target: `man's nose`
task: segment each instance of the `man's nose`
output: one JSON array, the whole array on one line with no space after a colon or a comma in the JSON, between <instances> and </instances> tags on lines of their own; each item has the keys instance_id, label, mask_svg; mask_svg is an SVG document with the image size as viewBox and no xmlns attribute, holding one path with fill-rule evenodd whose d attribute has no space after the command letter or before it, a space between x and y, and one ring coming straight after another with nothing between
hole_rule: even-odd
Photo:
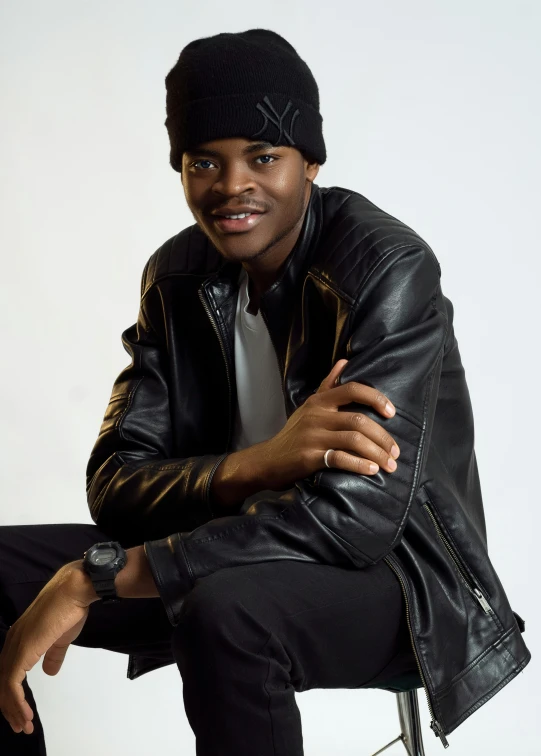
<instances>
[{"instance_id":1,"label":"man's nose","mask_svg":"<svg viewBox=\"0 0 541 756\"><path fill-rule=\"evenodd\" d=\"M256 188L256 183L253 175L244 164L231 164L221 168L218 176L212 187L214 192L229 197L234 197L239 196Z\"/></svg>"}]
</instances>

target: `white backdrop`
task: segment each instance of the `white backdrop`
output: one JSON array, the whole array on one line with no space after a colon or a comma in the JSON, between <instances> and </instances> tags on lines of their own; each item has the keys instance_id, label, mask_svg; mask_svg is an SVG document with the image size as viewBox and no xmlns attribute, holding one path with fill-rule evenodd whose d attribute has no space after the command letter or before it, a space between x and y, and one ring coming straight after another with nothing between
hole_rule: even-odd
<instances>
[{"instance_id":1,"label":"white backdrop","mask_svg":"<svg viewBox=\"0 0 541 756\"><path fill-rule=\"evenodd\" d=\"M539 754L539 571L534 555L539 527L536 433L539 422L539 246L536 233L540 206L540 5L533 0L355 1L318 5L307 0L245 4L120 0L1 0L1 107L2 407L0 524L91 522L85 499L85 469L116 375L128 362L119 334L136 319L142 265L161 243L192 222L178 176L168 165L164 78L184 45L198 37L261 26L283 34L309 64L319 84L328 160L315 180L321 186L338 185L356 190L418 231L433 248L441 264L443 290L455 305L455 326L474 407L477 453L486 511L490 554L515 610L527 619L526 639L534 658L525 671L449 736L453 754ZM91 756L106 742L108 753L195 755L195 739L184 714L181 676L173 666L132 682L125 678L127 658L113 653L71 647L60 675L49 679L38 666L29 675L44 724L50 756ZM399 733L394 698L384 691L316 690L298 694L307 756L369 754ZM429 716L421 690L422 717L428 755L443 752L428 726ZM388 755L404 753L398 744Z\"/></svg>"}]
</instances>

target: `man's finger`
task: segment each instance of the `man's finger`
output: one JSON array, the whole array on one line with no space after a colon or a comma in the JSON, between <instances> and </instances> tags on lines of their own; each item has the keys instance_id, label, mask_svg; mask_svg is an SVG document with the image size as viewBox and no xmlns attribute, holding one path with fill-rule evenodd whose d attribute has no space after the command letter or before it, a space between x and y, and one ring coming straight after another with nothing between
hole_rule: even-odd
<instances>
[{"instance_id":1,"label":"man's finger","mask_svg":"<svg viewBox=\"0 0 541 756\"><path fill-rule=\"evenodd\" d=\"M352 381L341 385L337 390L337 394L334 398L337 408L347 403L358 403L370 406L379 411L391 416L395 414L395 407L385 394L374 388L362 383Z\"/></svg>"},{"instance_id":2,"label":"man's finger","mask_svg":"<svg viewBox=\"0 0 541 756\"><path fill-rule=\"evenodd\" d=\"M60 670L66 655L68 649L72 642L78 637L82 630L86 621L88 614L88 609L86 609L81 619L55 641L46 652L42 664L42 668L45 673L51 676L56 675Z\"/></svg>"},{"instance_id":3,"label":"man's finger","mask_svg":"<svg viewBox=\"0 0 541 756\"><path fill-rule=\"evenodd\" d=\"M42 667L43 670L47 675L52 676L56 675L60 670L70 644L62 644L54 643L46 653L43 660Z\"/></svg>"},{"instance_id":4,"label":"man's finger","mask_svg":"<svg viewBox=\"0 0 541 756\"><path fill-rule=\"evenodd\" d=\"M3 703L0 707L0 711L8 723L12 728L13 729L15 729L16 724L13 720L13 719L7 710L4 704Z\"/></svg>"},{"instance_id":5,"label":"man's finger","mask_svg":"<svg viewBox=\"0 0 541 756\"><path fill-rule=\"evenodd\" d=\"M34 712L26 700L24 690L22 683L12 680L7 683L2 699L1 712L15 732L28 731L28 723L34 718Z\"/></svg>"},{"instance_id":6,"label":"man's finger","mask_svg":"<svg viewBox=\"0 0 541 756\"><path fill-rule=\"evenodd\" d=\"M30 721L25 721L24 724L22 722L19 726L21 727L21 731L25 733L26 734L31 734L34 730L34 726L32 722Z\"/></svg>"},{"instance_id":7,"label":"man's finger","mask_svg":"<svg viewBox=\"0 0 541 756\"><path fill-rule=\"evenodd\" d=\"M32 722L19 715L11 718L5 717L15 733L23 732L26 734L31 734L35 728Z\"/></svg>"},{"instance_id":8,"label":"man's finger","mask_svg":"<svg viewBox=\"0 0 541 756\"><path fill-rule=\"evenodd\" d=\"M14 681L9 686L12 699L16 707L18 715L23 717L26 720L31 720L34 715L32 709L26 700L22 682ZM22 678L25 679L26 675Z\"/></svg>"},{"instance_id":9,"label":"man's finger","mask_svg":"<svg viewBox=\"0 0 541 756\"><path fill-rule=\"evenodd\" d=\"M325 378L321 383L319 387L313 393L317 393L321 391L325 391L336 386L341 373L348 361L347 359L341 359L334 365L331 371Z\"/></svg>"}]
</instances>

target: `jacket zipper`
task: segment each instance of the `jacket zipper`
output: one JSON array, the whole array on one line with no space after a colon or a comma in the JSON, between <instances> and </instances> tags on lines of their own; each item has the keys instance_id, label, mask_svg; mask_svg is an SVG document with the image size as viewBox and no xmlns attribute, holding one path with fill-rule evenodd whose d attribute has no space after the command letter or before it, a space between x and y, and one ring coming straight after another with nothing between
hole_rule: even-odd
<instances>
[{"instance_id":1,"label":"jacket zipper","mask_svg":"<svg viewBox=\"0 0 541 756\"><path fill-rule=\"evenodd\" d=\"M465 585L468 590L480 605L483 610L486 614L494 614L493 610L488 601L480 589L473 582L470 577L465 571L449 542L443 533L428 503L426 501L423 505L435 527L437 533L462 578Z\"/></svg>"},{"instance_id":2,"label":"jacket zipper","mask_svg":"<svg viewBox=\"0 0 541 756\"><path fill-rule=\"evenodd\" d=\"M198 290L198 294L205 310L212 324L218 338L224 359L228 385L229 398L228 427L228 436L226 449L228 452L230 448L232 425L232 390L228 359L224 344L218 327L212 315L209 307L204 300L202 289Z\"/></svg>"},{"instance_id":3,"label":"jacket zipper","mask_svg":"<svg viewBox=\"0 0 541 756\"><path fill-rule=\"evenodd\" d=\"M440 738L442 744L446 749L449 745L442 727L436 718L434 713L423 670L420 661L411 624L408 598L404 580L400 571L394 564L390 557L384 557L384 561L386 562L396 575L401 585L406 605L406 615L412 646L423 685L427 701L430 714L432 718L430 726L436 736Z\"/></svg>"}]
</instances>

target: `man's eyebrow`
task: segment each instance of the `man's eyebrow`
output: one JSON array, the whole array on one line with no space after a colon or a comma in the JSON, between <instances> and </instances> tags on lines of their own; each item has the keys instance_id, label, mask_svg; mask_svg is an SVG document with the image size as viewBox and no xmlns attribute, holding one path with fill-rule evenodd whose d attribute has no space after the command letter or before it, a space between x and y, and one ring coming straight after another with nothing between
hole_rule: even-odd
<instances>
[{"instance_id":1,"label":"man's eyebrow","mask_svg":"<svg viewBox=\"0 0 541 756\"><path fill-rule=\"evenodd\" d=\"M278 146L266 141L262 141L253 143L245 147L242 152L244 154L248 154L265 149L273 149ZM220 153L214 150L203 148L187 150L185 152L187 156L202 155L207 155L215 157L219 157Z\"/></svg>"}]
</instances>

